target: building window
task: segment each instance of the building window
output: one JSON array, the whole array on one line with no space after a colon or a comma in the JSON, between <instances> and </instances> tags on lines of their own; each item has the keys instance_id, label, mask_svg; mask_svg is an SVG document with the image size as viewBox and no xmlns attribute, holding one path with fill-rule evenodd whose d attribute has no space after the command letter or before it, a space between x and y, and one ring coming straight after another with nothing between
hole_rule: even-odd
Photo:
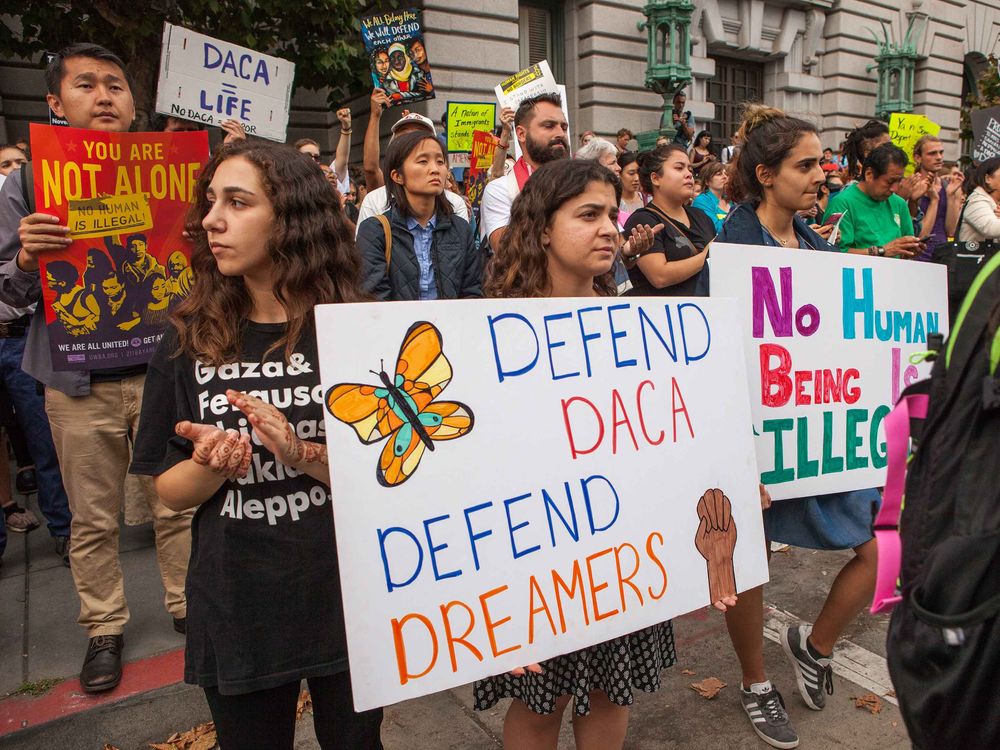
<instances>
[{"instance_id":1,"label":"building window","mask_svg":"<svg viewBox=\"0 0 1000 750\"><path fill-rule=\"evenodd\" d=\"M557 81L564 81L563 44L563 10L561 2L547 2L543 0L538 0L531 2L520 2L519 7L519 36L520 70L546 59Z\"/></svg>"},{"instance_id":2,"label":"building window","mask_svg":"<svg viewBox=\"0 0 1000 750\"><path fill-rule=\"evenodd\" d=\"M714 58L716 65L716 76L707 84L707 99L715 105L715 119L706 126L718 146L728 145L730 137L738 129L740 122L740 110L743 102L761 102L763 94L763 65L755 63L727 58Z\"/></svg>"}]
</instances>

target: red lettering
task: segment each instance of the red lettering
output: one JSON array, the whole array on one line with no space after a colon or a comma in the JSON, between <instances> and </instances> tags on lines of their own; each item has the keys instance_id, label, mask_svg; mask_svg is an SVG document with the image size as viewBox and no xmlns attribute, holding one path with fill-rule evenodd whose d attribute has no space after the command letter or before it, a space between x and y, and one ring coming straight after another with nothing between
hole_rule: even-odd
<instances>
[{"instance_id":1,"label":"red lettering","mask_svg":"<svg viewBox=\"0 0 1000 750\"><path fill-rule=\"evenodd\" d=\"M579 456L588 454L594 452L602 443L605 431L603 420L597 407L590 401L582 397L572 397L568 399L561 400L564 421L571 450L571 455L574 460ZM580 402L587 405L592 411L597 420L599 431L598 436L595 442L590 448L583 450L578 450L575 441L569 415L569 407L575 402Z\"/></svg>"},{"instance_id":2,"label":"red lettering","mask_svg":"<svg viewBox=\"0 0 1000 750\"><path fill-rule=\"evenodd\" d=\"M810 396L804 392L805 384L812 380L812 371L795 371L795 405L808 405L812 402Z\"/></svg>"},{"instance_id":3,"label":"red lettering","mask_svg":"<svg viewBox=\"0 0 1000 750\"><path fill-rule=\"evenodd\" d=\"M677 442L677 414L683 414L691 437L695 437L691 422L679 385L676 378L672 378L672 406L673 428L673 442ZM680 407L677 406L679 401Z\"/></svg>"},{"instance_id":4,"label":"red lettering","mask_svg":"<svg viewBox=\"0 0 1000 750\"><path fill-rule=\"evenodd\" d=\"M835 375L829 370L823 370L824 403L833 403L841 401L842 369L838 368Z\"/></svg>"},{"instance_id":5,"label":"red lettering","mask_svg":"<svg viewBox=\"0 0 1000 750\"><path fill-rule=\"evenodd\" d=\"M850 386L849 383L852 379L856 379L860 377L859 371L853 367L845 371L843 381L843 391L844 401L848 404L853 404L857 402L861 395L861 389L857 386Z\"/></svg>"},{"instance_id":6,"label":"red lettering","mask_svg":"<svg viewBox=\"0 0 1000 750\"><path fill-rule=\"evenodd\" d=\"M617 389L613 389L612 394L612 453L614 456L617 452L617 437L618 427L622 425L627 425L629 435L633 443L635 450L639 450L635 435L620 395ZM621 413L621 417L619 417L619 408Z\"/></svg>"},{"instance_id":7,"label":"red lettering","mask_svg":"<svg viewBox=\"0 0 1000 750\"><path fill-rule=\"evenodd\" d=\"M785 348L775 344L766 343L760 345L759 352L761 379L761 402L764 406L773 407L781 407L788 403L792 390L792 380L787 376L791 368L791 356ZM770 365L772 357L776 357L779 365L773 370Z\"/></svg>"},{"instance_id":8,"label":"red lettering","mask_svg":"<svg viewBox=\"0 0 1000 750\"><path fill-rule=\"evenodd\" d=\"M653 446L659 445L665 438L665 432L661 430L657 439L653 440L649 435L646 426L642 404L642 391L645 386L649 386L649 388L655 390L654 384L648 380L644 380L638 385L636 393L636 402L640 427L646 442Z\"/></svg>"}]
</instances>

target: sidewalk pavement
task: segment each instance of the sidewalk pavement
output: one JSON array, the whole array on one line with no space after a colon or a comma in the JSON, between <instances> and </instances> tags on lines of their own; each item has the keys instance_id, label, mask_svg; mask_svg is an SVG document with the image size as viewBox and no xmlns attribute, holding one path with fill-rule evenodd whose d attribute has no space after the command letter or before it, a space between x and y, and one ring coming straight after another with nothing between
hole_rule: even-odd
<instances>
[{"instance_id":1,"label":"sidewalk pavement","mask_svg":"<svg viewBox=\"0 0 1000 750\"><path fill-rule=\"evenodd\" d=\"M0 581L0 746L8 750L102 750L106 742L123 750L148 750L150 744L211 719L201 691L180 682L183 637L175 633L165 609L150 525L121 529L121 559L132 617L125 634L126 671L121 685L111 693L93 697L83 694L76 679L86 647L86 634L75 624L78 606L70 571L61 564L44 527L27 535L10 534ZM626 748L637 750L703 748L765 750L767 746L754 735L738 701L739 673L721 615L704 609L675 620L679 663L664 673L662 689L654 694L639 693L632 714ZM771 677L782 691L803 748L856 748L860 750L903 750L911 745L884 676L884 619L861 614L848 630L835 667L834 692L824 712L807 710L796 690L791 670L779 645L766 639L765 656ZM473 712L471 689L465 686L387 708L382 736L387 750L407 748L449 749L500 748L505 702L486 712ZM769 623L773 628L791 615L814 616L836 571L848 557L842 554L793 550L774 555L766 600L779 603ZM728 684L713 701L700 697L689 685L712 675ZM48 679L62 680L41 697L6 696L24 685ZM298 724L296 750L318 750L308 713ZM876 691L883 703L879 714L856 708L854 698ZM571 726L564 720L559 750L573 748Z\"/></svg>"}]
</instances>

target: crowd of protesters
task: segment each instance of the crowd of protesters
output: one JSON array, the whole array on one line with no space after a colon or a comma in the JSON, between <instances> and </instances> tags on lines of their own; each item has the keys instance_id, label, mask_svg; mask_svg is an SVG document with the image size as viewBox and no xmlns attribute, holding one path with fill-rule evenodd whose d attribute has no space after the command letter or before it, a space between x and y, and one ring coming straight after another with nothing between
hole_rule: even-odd
<instances>
[{"instance_id":1,"label":"crowd of protesters","mask_svg":"<svg viewBox=\"0 0 1000 750\"><path fill-rule=\"evenodd\" d=\"M203 688L225 750L292 747L299 682L308 679L321 747L378 748L381 711L354 712L330 508L311 508L296 527L241 524L218 512L233 481L252 481L261 497L330 486L325 443L302 440L287 428L290 421L323 419L319 402L281 410L248 394L254 383L238 378L213 386L232 406L224 427L197 423L195 365L299 356L310 365L287 378L312 390L319 385L312 307L322 303L398 300L633 295L708 296L709 258L712 241L928 261L935 247L954 237L975 241L1000 239L1000 158L989 159L965 174L944 162L942 141L924 136L908 154L891 143L886 125L874 119L851 131L837 149L824 148L815 125L761 105L747 105L740 128L723 148L695 120L678 91L654 148L637 152L627 127L607 139L585 130L573 156L560 96L543 93L499 114L497 150L480 206L464 196L434 120L413 111L396 116L382 157L382 120L392 113L388 94L374 90L360 165L351 166L352 113L338 110L339 136L331 163L311 138L286 147L247 136L238 122L224 123L225 140L201 174L188 228L194 282L170 321L150 365L66 373L52 369L40 300L39 256L70 244L69 229L32 206L21 176L31 168L27 144L0 146L0 424L14 452L18 494L35 493L58 554L72 570L88 642L79 680L86 692L101 692L119 685L128 613L118 555L118 527L129 469L152 517L167 612L186 639L186 680ZM621 748L635 688L654 692L677 654L670 621L638 632L478 682L472 687L477 710L511 697L503 734L509 748L555 748L563 712L571 705L580 747ZM808 708L821 711L831 690L833 646L873 593L877 560L872 528L881 497L875 488L774 503L759 487L767 539L810 549L854 551L851 560L838 572L812 625L788 626L781 635L797 691ZM131 129L136 111L128 72L114 52L83 43L55 55L46 72L49 107L73 127L120 133ZM763 588L713 602L724 614L742 677L741 702L753 732L774 748L796 748L799 738L763 657ZM11 492L6 447L0 451L0 555L8 532L30 532L41 523ZM262 451L296 471L280 479L247 475L253 451ZM201 126L166 117L156 127L169 131ZM255 443L238 431L240 419L253 426ZM253 601L254 616L234 616ZM295 246L276 247L287 237L301 238ZM521 156L508 156L516 139Z\"/></svg>"}]
</instances>

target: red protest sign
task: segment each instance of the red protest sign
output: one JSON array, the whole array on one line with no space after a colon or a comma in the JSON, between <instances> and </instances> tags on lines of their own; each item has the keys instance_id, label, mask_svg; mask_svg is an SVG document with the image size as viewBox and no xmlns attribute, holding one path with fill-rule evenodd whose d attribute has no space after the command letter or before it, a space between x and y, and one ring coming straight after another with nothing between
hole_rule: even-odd
<instances>
[{"instance_id":1,"label":"red protest sign","mask_svg":"<svg viewBox=\"0 0 1000 750\"><path fill-rule=\"evenodd\" d=\"M190 246L182 237L185 217L192 201L197 177L209 157L207 133L114 133L32 124L30 128L36 210L56 216L69 227L74 241L67 249L44 253L39 260L43 299L54 370L93 370L147 363L165 327L169 310L189 292L191 284Z\"/></svg>"}]
</instances>

